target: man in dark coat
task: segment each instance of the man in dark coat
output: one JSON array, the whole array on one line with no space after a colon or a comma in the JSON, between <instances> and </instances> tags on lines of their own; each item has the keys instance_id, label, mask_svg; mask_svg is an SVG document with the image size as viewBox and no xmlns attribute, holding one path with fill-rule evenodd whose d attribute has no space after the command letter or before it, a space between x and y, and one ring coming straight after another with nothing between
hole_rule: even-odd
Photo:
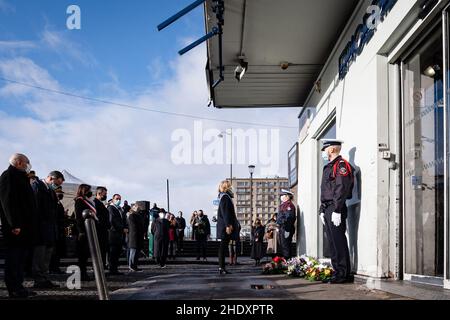
<instances>
[{"instance_id":1,"label":"man in dark coat","mask_svg":"<svg viewBox=\"0 0 450 320\"><path fill-rule=\"evenodd\" d=\"M36 224L36 206L34 194L27 174L31 168L29 159L24 154L14 154L10 159L10 167L0 176L0 217L2 224L2 231L4 238L6 250L5 255L5 269L4 276L6 287L11 298L25 298L32 294L32 293L23 287L25 261L27 253L31 250L35 231L33 229Z\"/></svg>"},{"instance_id":2,"label":"man in dark coat","mask_svg":"<svg viewBox=\"0 0 450 320\"><path fill-rule=\"evenodd\" d=\"M200 260L200 256L203 256L203 260L206 261L207 259L206 255L207 247L207 241L210 234L210 223L208 217L204 215L203 210L199 210L198 215L194 221L194 225L196 228L195 234L195 238L197 243L197 260Z\"/></svg>"},{"instance_id":3,"label":"man in dark coat","mask_svg":"<svg viewBox=\"0 0 450 320\"><path fill-rule=\"evenodd\" d=\"M118 271L119 259L122 252L124 237L128 231L126 221L126 215L120 206L121 202L121 196L118 194L114 194L112 204L108 207L109 215L109 219L111 226L109 233L110 256L109 257L109 275L118 275L122 274Z\"/></svg>"},{"instance_id":4,"label":"man in dark coat","mask_svg":"<svg viewBox=\"0 0 450 320\"><path fill-rule=\"evenodd\" d=\"M128 263L130 271L139 271L138 265L138 261L140 253L144 246L145 225L142 215L135 211L139 210L134 205L129 212L128 221L129 232L128 235L128 242L129 256Z\"/></svg>"},{"instance_id":5,"label":"man in dark coat","mask_svg":"<svg viewBox=\"0 0 450 320\"><path fill-rule=\"evenodd\" d=\"M66 250L66 246L65 242L66 238L65 233L66 215L64 206L61 202L64 197L64 193L61 187L55 190L58 199L57 206L57 238L56 245L53 252L49 267L50 273L61 274L65 273L60 269L60 262L61 258L65 255Z\"/></svg>"},{"instance_id":6,"label":"man in dark coat","mask_svg":"<svg viewBox=\"0 0 450 320\"><path fill-rule=\"evenodd\" d=\"M166 268L166 262L168 253L169 235L169 221L165 217L165 209L160 209L159 217L152 224L151 231L154 236L154 255L156 258L157 263L159 263L161 268Z\"/></svg>"},{"instance_id":7,"label":"man in dark coat","mask_svg":"<svg viewBox=\"0 0 450 320\"><path fill-rule=\"evenodd\" d=\"M153 217L154 221L155 220L159 218L160 208L158 208L156 203L155 202L153 206L151 210L150 208L150 213Z\"/></svg>"},{"instance_id":8,"label":"man in dark coat","mask_svg":"<svg viewBox=\"0 0 450 320\"><path fill-rule=\"evenodd\" d=\"M286 259L289 259L291 256L291 245L293 236L295 232L296 212L296 207L293 202L293 193L287 190L282 190L281 199L282 203L279 208L279 211L277 215L277 223L279 226L278 238L278 242L280 245L280 255Z\"/></svg>"},{"instance_id":9,"label":"man in dark coat","mask_svg":"<svg viewBox=\"0 0 450 320\"><path fill-rule=\"evenodd\" d=\"M179 215L176 219L177 223L177 250L180 252L184 250L183 248L184 242L184 234L186 226L186 222L184 218L183 219L183 215L182 211L179 211Z\"/></svg>"},{"instance_id":10,"label":"man in dark coat","mask_svg":"<svg viewBox=\"0 0 450 320\"><path fill-rule=\"evenodd\" d=\"M32 185L35 194L37 207L38 219L38 234L33 253L33 262L32 266L33 276L35 281L34 288L51 288L56 286L48 279L49 266L53 251L55 247L58 236L57 216L58 208L58 200L55 191L64 181L64 177L62 173L58 171L51 171L45 180L36 180Z\"/></svg>"},{"instance_id":11,"label":"man in dark coat","mask_svg":"<svg viewBox=\"0 0 450 320\"><path fill-rule=\"evenodd\" d=\"M105 207L104 202L107 198L107 188L99 186L101 187L97 187L96 193L96 197L94 200L95 207L98 220L96 222L96 226L99 244L100 249L101 253L102 261L105 270L107 266L107 254L109 247L108 231L111 227L109 216L109 210Z\"/></svg>"},{"instance_id":12,"label":"man in dark coat","mask_svg":"<svg viewBox=\"0 0 450 320\"><path fill-rule=\"evenodd\" d=\"M131 209L130 204L129 206L127 199L126 201L125 199L124 204L122 208L124 213L127 214L130 210Z\"/></svg>"}]
</instances>

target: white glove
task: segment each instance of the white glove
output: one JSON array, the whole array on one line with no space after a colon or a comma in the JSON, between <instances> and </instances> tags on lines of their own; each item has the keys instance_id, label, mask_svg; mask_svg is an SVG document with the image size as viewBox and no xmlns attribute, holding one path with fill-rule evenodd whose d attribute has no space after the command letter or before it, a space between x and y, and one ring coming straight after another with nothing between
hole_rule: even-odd
<instances>
[{"instance_id":1,"label":"white glove","mask_svg":"<svg viewBox=\"0 0 450 320\"><path fill-rule=\"evenodd\" d=\"M323 225L325 225L324 213L322 213L324 212L320 213L320 218L322 222Z\"/></svg>"},{"instance_id":2,"label":"white glove","mask_svg":"<svg viewBox=\"0 0 450 320\"><path fill-rule=\"evenodd\" d=\"M334 225L337 227L341 224L341 214L339 213L333 212L332 215L331 219Z\"/></svg>"},{"instance_id":3,"label":"white glove","mask_svg":"<svg viewBox=\"0 0 450 320\"><path fill-rule=\"evenodd\" d=\"M290 233L286 231L284 233L284 237L287 238L288 238Z\"/></svg>"}]
</instances>

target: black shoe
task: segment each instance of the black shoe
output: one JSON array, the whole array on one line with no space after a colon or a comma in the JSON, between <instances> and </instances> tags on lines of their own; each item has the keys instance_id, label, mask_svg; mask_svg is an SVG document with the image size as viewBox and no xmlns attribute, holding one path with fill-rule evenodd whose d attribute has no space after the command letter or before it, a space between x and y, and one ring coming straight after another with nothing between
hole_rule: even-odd
<instances>
[{"instance_id":1,"label":"black shoe","mask_svg":"<svg viewBox=\"0 0 450 320\"><path fill-rule=\"evenodd\" d=\"M330 281L331 284L340 284L347 283L347 278L334 278L333 280L333 277Z\"/></svg>"},{"instance_id":2,"label":"black shoe","mask_svg":"<svg viewBox=\"0 0 450 320\"><path fill-rule=\"evenodd\" d=\"M59 286L53 283L49 280L46 280L42 281L35 281L33 288L44 289L50 289L54 288L59 287Z\"/></svg>"},{"instance_id":3,"label":"black shoe","mask_svg":"<svg viewBox=\"0 0 450 320\"><path fill-rule=\"evenodd\" d=\"M346 278L346 282L349 283L354 283L354 275L350 274L352 275L350 275Z\"/></svg>"},{"instance_id":4,"label":"black shoe","mask_svg":"<svg viewBox=\"0 0 450 320\"><path fill-rule=\"evenodd\" d=\"M230 272L225 269L223 269L219 268L219 274L222 275L227 274L231 274L231 272Z\"/></svg>"},{"instance_id":5,"label":"black shoe","mask_svg":"<svg viewBox=\"0 0 450 320\"><path fill-rule=\"evenodd\" d=\"M21 290L19 291L13 291L9 292L9 298L12 299L25 299L29 297L30 295L27 290Z\"/></svg>"}]
</instances>

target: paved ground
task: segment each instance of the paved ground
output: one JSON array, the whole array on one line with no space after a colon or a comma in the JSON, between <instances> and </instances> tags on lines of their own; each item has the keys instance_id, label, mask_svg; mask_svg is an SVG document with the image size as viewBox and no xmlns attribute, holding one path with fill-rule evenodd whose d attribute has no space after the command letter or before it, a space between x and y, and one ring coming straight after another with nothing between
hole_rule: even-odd
<instances>
[{"instance_id":1,"label":"paved ground","mask_svg":"<svg viewBox=\"0 0 450 320\"><path fill-rule=\"evenodd\" d=\"M253 299L311 300L347 299L366 300L390 300L407 299L402 296L368 288L363 281L353 284L333 285L307 281L302 279L290 278L284 275L267 276L261 274L261 267L253 267L253 261L247 258L241 258L240 265L228 268L233 274L219 276L217 266L217 258L209 258L209 262L197 261L192 258L185 258L169 262L167 269L160 269L158 265L148 263L142 266L144 272L126 272L126 267L121 267L121 271L125 272L123 276L108 276L107 279L111 300L200 300L223 299L238 299L242 300ZM97 298L95 282L83 282L81 290L67 290L66 285L67 275L51 275L51 279L61 287L50 290L34 290L38 295L32 300L48 299L52 300L71 299L92 300ZM0 281L0 299L6 299L7 295L4 283ZM32 288L33 281L29 278L24 285Z\"/></svg>"}]
</instances>

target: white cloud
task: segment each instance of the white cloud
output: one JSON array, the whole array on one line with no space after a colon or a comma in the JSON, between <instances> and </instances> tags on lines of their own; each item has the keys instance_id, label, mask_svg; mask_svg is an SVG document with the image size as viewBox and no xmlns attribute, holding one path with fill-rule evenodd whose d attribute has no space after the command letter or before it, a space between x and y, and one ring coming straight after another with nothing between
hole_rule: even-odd
<instances>
[{"instance_id":1,"label":"white cloud","mask_svg":"<svg viewBox=\"0 0 450 320\"><path fill-rule=\"evenodd\" d=\"M67 68L73 69L72 65L68 58L72 59L74 61L82 64L85 66L93 66L97 65L97 61L89 52L85 50L77 43L71 40L69 35L71 31L67 30L61 31L52 30L47 26L40 36L40 41L43 47L52 51L59 55L61 59L65 64Z\"/></svg>"},{"instance_id":2,"label":"white cloud","mask_svg":"<svg viewBox=\"0 0 450 320\"><path fill-rule=\"evenodd\" d=\"M32 41L0 41L0 52L15 52L21 50L27 50L32 49L36 47L36 44Z\"/></svg>"},{"instance_id":3,"label":"white cloud","mask_svg":"<svg viewBox=\"0 0 450 320\"><path fill-rule=\"evenodd\" d=\"M32 112L34 118L18 117L0 111L0 163L6 164L11 152L22 152L29 155L38 174L42 176L54 169L65 169L88 183L108 186L111 193L120 193L130 201L146 199L166 206L165 188L167 178L171 181L171 210L182 210L188 215L192 210L202 208L211 215L212 201L217 195L217 183L229 175L229 165L174 165L170 158L172 146L171 133L178 128L193 129L193 119L176 117L100 104L9 84L0 88L0 98L12 99ZM136 96L131 95L109 96L100 98L133 105L208 117L258 122L296 125L297 110L220 110L205 107L208 100L204 68L206 54L202 48L178 58L170 64L174 77L165 81L156 92L149 90ZM0 74L44 87L65 90L46 70L27 58L17 58L9 60L0 60ZM286 176L287 152L296 139L297 130L281 131L280 175ZM204 130L210 128L227 129L231 124L203 121ZM247 165L236 166L233 170L236 176L248 176ZM236 129L242 126L234 125Z\"/></svg>"}]
</instances>

